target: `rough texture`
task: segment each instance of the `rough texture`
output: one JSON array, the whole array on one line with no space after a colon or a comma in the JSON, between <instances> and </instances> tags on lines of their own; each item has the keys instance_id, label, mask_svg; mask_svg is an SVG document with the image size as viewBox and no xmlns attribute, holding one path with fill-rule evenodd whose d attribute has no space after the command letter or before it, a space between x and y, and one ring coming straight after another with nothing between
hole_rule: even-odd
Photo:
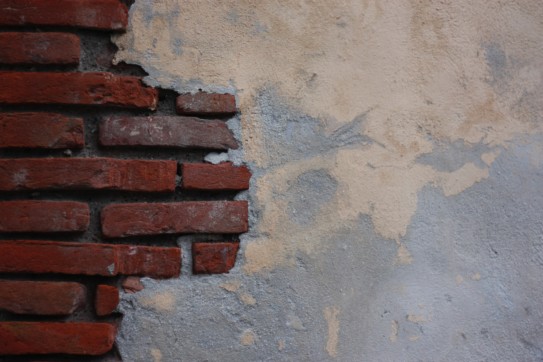
<instances>
[{"instance_id":1,"label":"rough texture","mask_svg":"<svg viewBox=\"0 0 543 362\"><path fill-rule=\"evenodd\" d=\"M84 322L73 323L28 322L0 322L0 355L43 354L53 354L100 355L109 351L113 346L115 335L115 329L112 325L104 323L82 323Z\"/></svg>"},{"instance_id":2,"label":"rough texture","mask_svg":"<svg viewBox=\"0 0 543 362\"><path fill-rule=\"evenodd\" d=\"M19 201L4 201L0 202L0 232L71 232L84 231L88 228L90 220L90 211L87 204L78 202L62 201L38 201L23 200Z\"/></svg>"},{"instance_id":3,"label":"rough texture","mask_svg":"<svg viewBox=\"0 0 543 362\"><path fill-rule=\"evenodd\" d=\"M113 117L103 120L100 125L100 143L104 146L136 146L182 148L198 148L218 150L234 149L238 148L237 142L223 121L215 120L206 120L190 117L152 116L154 117Z\"/></svg>"},{"instance_id":4,"label":"rough texture","mask_svg":"<svg viewBox=\"0 0 543 362\"><path fill-rule=\"evenodd\" d=\"M104 207L101 214L102 226L102 231L105 237L122 237L136 235L150 235L180 233L242 233L247 231L248 225L248 206L246 201L193 201L189 202L169 203L146 203L114 204Z\"/></svg>"},{"instance_id":5,"label":"rough texture","mask_svg":"<svg viewBox=\"0 0 543 362\"><path fill-rule=\"evenodd\" d=\"M177 248L154 247L123 245L44 241L22 240L0 241L0 273L28 273L39 274L48 273L114 276L120 274L130 275L132 274L159 278L174 277L179 275L181 267L181 250Z\"/></svg>"},{"instance_id":6,"label":"rough texture","mask_svg":"<svg viewBox=\"0 0 543 362\"><path fill-rule=\"evenodd\" d=\"M114 312L118 305L119 301L119 292L117 288L113 286L107 285L98 285L96 290L95 303L95 311L98 316L105 316L110 314Z\"/></svg>"},{"instance_id":7,"label":"rough texture","mask_svg":"<svg viewBox=\"0 0 543 362\"><path fill-rule=\"evenodd\" d=\"M115 60L141 65L149 74L145 82L183 92L235 93L240 114L227 123L240 139L241 149L215 158L248 164L253 174L250 190L245 194L251 204L251 232L242 236L237 264L228 274L157 282L143 279L145 290L123 297L120 308L125 314L117 343L124 360L174 361L178 360L295 361L384 361L541 361L543 347L542 270L543 170L543 88L541 84L543 64L543 8L539 0L481 1L264 1L237 0L209 1L164 0L160 2L136 1L132 7L128 32L115 40L120 47ZM182 236L180 244L194 241Z\"/></svg>"},{"instance_id":8,"label":"rough texture","mask_svg":"<svg viewBox=\"0 0 543 362\"><path fill-rule=\"evenodd\" d=\"M212 243L202 242L192 243L193 271L196 274L213 274L228 273L234 266L236 261L237 253L239 249L239 242L216 242Z\"/></svg>"},{"instance_id":9,"label":"rough texture","mask_svg":"<svg viewBox=\"0 0 543 362\"><path fill-rule=\"evenodd\" d=\"M217 94L200 92L195 94L183 94L177 97L176 102L176 109L178 114L189 115L216 116L226 116L236 114L236 107L235 96L231 94Z\"/></svg>"},{"instance_id":10,"label":"rough texture","mask_svg":"<svg viewBox=\"0 0 543 362\"><path fill-rule=\"evenodd\" d=\"M249 169L245 166L235 166L229 162L216 165L183 163L181 167L182 173L182 187L186 189L201 190L245 190L249 188L249 182L251 175Z\"/></svg>"},{"instance_id":11,"label":"rough texture","mask_svg":"<svg viewBox=\"0 0 543 362\"><path fill-rule=\"evenodd\" d=\"M127 7L118 0L0 0L0 26L7 26L31 25L46 26L61 26L96 29L103 30L122 30L126 28L127 22Z\"/></svg>"},{"instance_id":12,"label":"rough texture","mask_svg":"<svg viewBox=\"0 0 543 362\"><path fill-rule=\"evenodd\" d=\"M0 280L0 310L7 311L11 313L20 314L47 315L69 315L85 304L87 290L84 285L72 282L46 282L24 281L16 281Z\"/></svg>"},{"instance_id":13,"label":"rough texture","mask_svg":"<svg viewBox=\"0 0 543 362\"><path fill-rule=\"evenodd\" d=\"M54 65L75 65L79 63L80 53L80 40L76 35L63 33L24 33L6 32L0 34L0 63L5 64Z\"/></svg>"},{"instance_id":14,"label":"rough texture","mask_svg":"<svg viewBox=\"0 0 543 362\"><path fill-rule=\"evenodd\" d=\"M0 114L0 148L40 148L47 149L70 148L83 148L84 144L84 131L83 118L67 117L59 114L51 113L25 112L16 112L14 113L4 113Z\"/></svg>"},{"instance_id":15,"label":"rough texture","mask_svg":"<svg viewBox=\"0 0 543 362\"><path fill-rule=\"evenodd\" d=\"M0 191L29 190L65 189L88 190L112 190L156 192L171 192L175 191L176 181L177 165L176 161L123 160L107 158L79 158L63 159L59 158L39 159L0 159Z\"/></svg>"},{"instance_id":16,"label":"rough texture","mask_svg":"<svg viewBox=\"0 0 543 362\"><path fill-rule=\"evenodd\" d=\"M35 104L82 105L97 105L149 109L156 109L158 91L143 85L138 77L128 76L121 76L103 72L83 73L76 72L60 73L36 72L12 72L0 71L0 104L24 105Z\"/></svg>"}]
</instances>

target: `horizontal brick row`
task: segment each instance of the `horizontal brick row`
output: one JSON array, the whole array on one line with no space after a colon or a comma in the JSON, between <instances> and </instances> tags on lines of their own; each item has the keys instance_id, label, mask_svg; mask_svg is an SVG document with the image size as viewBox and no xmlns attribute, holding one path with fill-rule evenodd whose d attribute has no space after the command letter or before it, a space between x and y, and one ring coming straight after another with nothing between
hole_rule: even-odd
<instances>
[{"instance_id":1,"label":"horizontal brick row","mask_svg":"<svg viewBox=\"0 0 543 362\"><path fill-rule=\"evenodd\" d=\"M90 209L86 203L67 201L47 201L20 200L16 201L4 201L0 202L0 232L73 232L84 231L89 227L90 213Z\"/></svg>"},{"instance_id":2,"label":"horizontal brick row","mask_svg":"<svg viewBox=\"0 0 543 362\"><path fill-rule=\"evenodd\" d=\"M20 314L49 315L69 315L84 305L87 296L87 292L85 286L81 284L73 282L51 282L29 281L14 281L0 280L0 310L6 311L11 313Z\"/></svg>"},{"instance_id":3,"label":"horizontal brick row","mask_svg":"<svg viewBox=\"0 0 543 362\"><path fill-rule=\"evenodd\" d=\"M245 190L249 188L249 183L251 174L248 168L244 166L234 166L231 162L227 162L216 165L201 163L187 163L182 165L182 187L186 189L199 190Z\"/></svg>"},{"instance_id":4,"label":"horizontal brick row","mask_svg":"<svg viewBox=\"0 0 543 362\"><path fill-rule=\"evenodd\" d=\"M178 96L176 100L176 109L178 114L187 115L214 116L226 116L236 114L236 103L234 95L230 94L223 94L199 92L195 94L183 94Z\"/></svg>"},{"instance_id":5,"label":"horizontal brick row","mask_svg":"<svg viewBox=\"0 0 543 362\"><path fill-rule=\"evenodd\" d=\"M192 244L193 270L194 274L211 274L228 273L234 266L236 261L237 253L239 249L239 242L197 242Z\"/></svg>"},{"instance_id":6,"label":"horizontal brick row","mask_svg":"<svg viewBox=\"0 0 543 362\"><path fill-rule=\"evenodd\" d=\"M62 26L84 28L103 30L122 30L126 28L128 20L128 12L126 6L118 0L0 0L0 26L25 26L29 25L46 26Z\"/></svg>"},{"instance_id":7,"label":"horizontal brick row","mask_svg":"<svg viewBox=\"0 0 543 362\"><path fill-rule=\"evenodd\" d=\"M50 149L75 148L84 148L84 124L82 118L67 117L59 114L51 113L23 112L18 112L14 113L0 113L0 148L27 148Z\"/></svg>"},{"instance_id":8,"label":"horizontal brick row","mask_svg":"<svg viewBox=\"0 0 543 362\"><path fill-rule=\"evenodd\" d=\"M63 242L27 240L9 240L0 242L0 273L26 273L39 274L48 273L76 275L74 274L107 276L126 275L138 275L159 278L177 277L180 273L181 261L181 250L176 247L160 247L125 245L118 245L91 243Z\"/></svg>"},{"instance_id":9,"label":"horizontal brick row","mask_svg":"<svg viewBox=\"0 0 543 362\"><path fill-rule=\"evenodd\" d=\"M104 207L101 214L102 232L105 237L121 237L143 235L174 234L187 233L222 233L226 234L246 232L248 227L248 206L246 201L193 201L189 202L165 203L145 203L111 204Z\"/></svg>"},{"instance_id":10,"label":"horizontal brick row","mask_svg":"<svg viewBox=\"0 0 543 362\"><path fill-rule=\"evenodd\" d=\"M97 316L105 316L110 314L115 311L119 303L119 292L117 288L113 286L107 285L98 285L96 292L95 303L95 308Z\"/></svg>"},{"instance_id":11,"label":"horizontal brick row","mask_svg":"<svg viewBox=\"0 0 543 362\"><path fill-rule=\"evenodd\" d=\"M215 120L202 120L197 118L187 117L154 116L152 117L111 117L103 120L100 125L100 144L104 146L133 146L183 148L198 148L219 150L234 149L238 148L237 142L231 132L223 121Z\"/></svg>"},{"instance_id":12,"label":"horizontal brick row","mask_svg":"<svg viewBox=\"0 0 543 362\"><path fill-rule=\"evenodd\" d=\"M105 158L38 158L36 159L0 159L0 191L29 190L69 189L84 190L110 190L160 192L171 192L175 190L176 183L177 165L176 161L127 160Z\"/></svg>"},{"instance_id":13,"label":"horizontal brick row","mask_svg":"<svg viewBox=\"0 0 543 362\"><path fill-rule=\"evenodd\" d=\"M109 351L113 346L115 335L115 328L111 324L103 323L94 323L80 322L74 323L34 322L0 322L0 355L48 354L98 355L102 355Z\"/></svg>"},{"instance_id":14,"label":"horizontal brick row","mask_svg":"<svg viewBox=\"0 0 543 362\"><path fill-rule=\"evenodd\" d=\"M23 65L78 65L80 58L80 40L76 35L64 33L44 33L22 32L6 32L0 34L0 64Z\"/></svg>"},{"instance_id":15,"label":"horizontal brick row","mask_svg":"<svg viewBox=\"0 0 543 362\"><path fill-rule=\"evenodd\" d=\"M121 76L103 72L90 72L86 73L74 72L59 73L53 72L13 72L1 71L0 76L0 104L21 105L97 105L148 109L152 110L156 108L158 93L156 89L144 86L139 77L129 76Z\"/></svg>"}]
</instances>

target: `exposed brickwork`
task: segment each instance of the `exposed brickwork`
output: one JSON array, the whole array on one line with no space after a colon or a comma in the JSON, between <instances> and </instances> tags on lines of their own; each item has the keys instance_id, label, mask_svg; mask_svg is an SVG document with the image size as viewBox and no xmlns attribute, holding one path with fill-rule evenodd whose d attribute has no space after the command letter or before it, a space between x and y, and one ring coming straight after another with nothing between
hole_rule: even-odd
<instances>
[{"instance_id":1,"label":"exposed brickwork","mask_svg":"<svg viewBox=\"0 0 543 362\"><path fill-rule=\"evenodd\" d=\"M238 145L231 132L223 121L215 120L203 120L191 117L177 117L155 116L153 117L113 117L103 120L100 125L100 143L105 146L135 146L158 147L187 148L198 148L220 150L225 150L229 148L237 149Z\"/></svg>"},{"instance_id":2,"label":"exposed brickwork","mask_svg":"<svg viewBox=\"0 0 543 362\"><path fill-rule=\"evenodd\" d=\"M89 227L90 211L88 205L80 202L60 201L38 201L21 200L17 201L6 201L0 202L0 232L71 232L84 231Z\"/></svg>"},{"instance_id":3,"label":"exposed brickwork","mask_svg":"<svg viewBox=\"0 0 543 362\"><path fill-rule=\"evenodd\" d=\"M177 114L188 115L217 116L226 116L236 114L236 104L234 95L228 94L220 94L199 92L195 94L185 94L178 96L176 103Z\"/></svg>"},{"instance_id":4,"label":"exposed brickwork","mask_svg":"<svg viewBox=\"0 0 543 362\"><path fill-rule=\"evenodd\" d=\"M97 287L95 301L95 308L97 316L105 316L110 314L114 312L117 307L119 303L119 292L117 288L113 286L105 285L98 285Z\"/></svg>"},{"instance_id":5,"label":"exposed brickwork","mask_svg":"<svg viewBox=\"0 0 543 362\"><path fill-rule=\"evenodd\" d=\"M85 286L79 283L69 282L46 282L24 281L16 281L0 280L0 310L6 311L17 314L52 315L69 315L85 304L87 293Z\"/></svg>"},{"instance_id":6,"label":"exposed brickwork","mask_svg":"<svg viewBox=\"0 0 543 362\"><path fill-rule=\"evenodd\" d=\"M105 30L125 30L128 18L127 9L119 0L0 0L0 26L6 26L29 25L52 26L61 26L85 28Z\"/></svg>"},{"instance_id":7,"label":"exposed brickwork","mask_svg":"<svg viewBox=\"0 0 543 362\"><path fill-rule=\"evenodd\" d=\"M120 245L89 243L65 242L30 240L9 240L0 242L0 273L30 273L39 274L46 273L112 276L119 275L139 275L160 278L176 277L180 274L181 249L174 247L155 247L128 245Z\"/></svg>"},{"instance_id":8,"label":"exposed brickwork","mask_svg":"<svg viewBox=\"0 0 543 362\"><path fill-rule=\"evenodd\" d=\"M0 104L25 105L53 104L62 105L100 105L132 108L155 109L157 103L158 93L155 89L144 86L139 77L127 76L120 76L105 72L86 73L72 72L64 73L42 72L5 72L0 72Z\"/></svg>"},{"instance_id":9,"label":"exposed brickwork","mask_svg":"<svg viewBox=\"0 0 543 362\"><path fill-rule=\"evenodd\" d=\"M171 192L175 190L177 163L173 161L124 160L104 158L80 158L64 159L60 158L42 159L0 159L0 190L4 191L23 190L72 189L84 190L89 189L102 189L132 191L161 192Z\"/></svg>"},{"instance_id":10,"label":"exposed brickwork","mask_svg":"<svg viewBox=\"0 0 543 362\"><path fill-rule=\"evenodd\" d=\"M201 163L196 164L186 163L182 165L182 187L186 189L199 190L245 190L249 188L249 182L251 174L248 168L244 166L235 166L231 163L228 162L216 165Z\"/></svg>"},{"instance_id":11,"label":"exposed brickwork","mask_svg":"<svg viewBox=\"0 0 543 362\"><path fill-rule=\"evenodd\" d=\"M0 148L36 148L51 149L74 148L78 149L84 147L84 126L82 118L68 117L59 114L51 113L25 112L18 112L14 113L0 113Z\"/></svg>"},{"instance_id":12,"label":"exposed brickwork","mask_svg":"<svg viewBox=\"0 0 543 362\"><path fill-rule=\"evenodd\" d=\"M248 223L248 207L246 201L200 201L196 202L164 203L149 203L115 204L106 206L102 211L101 217L103 234L107 237L121 237L139 235L147 235L191 233L242 233L247 231Z\"/></svg>"},{"instance_id":13,"label":"exposed brickwork","mask_svg":"<svg viewBox=\"0 0 543 362\"><path fill-rule=\"evenodd\" d=\"M0 33L0 64L20 64L43 65L75 65L79 63L80 55L80 40L76 35L63 33L42 33L20 32L10 32L8 33Z\"/></svg>"},{"instance_id":14,"label":"exposed brickwork","mask_svg":"<svg viewBox=\"0 0 543 362\"><path fill-rule=\"evenodd\" d=\"M12 355L30 355L17 360L88 360L78 355L102 355L91 360L118 361L113 345L120 316L116 312L122 294L144 290L140 277L175 278L181 274L181 247L176 246L176 234L198 233L215 234L213 243L193 243L193 274L228 273L235 264L239 242L219 241L248 230L248 202L234 200L234 191L247 190L251 175L248 168L227 163L212 165L203 163L207 152L237 149L238 143L225 121L237 112L235 97L229 94L200 93L183 95L146 86L139 71L127 65L115 67L111 64L114 48L105 43L112 32L126 30L129 0L0 0L0 120L0 275L0 361L13 359ZM134 237L124 241L111 239L104 243L103 238Z\"/></svg>"},{"instance_id":15,"label":"exposed brickwork","mask_svg":"<svg viewBox=\"0 0 543 362\"><path fill-rule=\"evenodd\" d=\"M193 272L196 274L211 274L226 273L230 271L235 264L237 254L239 247L239 242L215 242L211 243L201 242L197 242L192 244L193 268Z\"/></svg>"},{"instance_id":16,"label":"exposed brickwork","mask_svg":"<svg viewBox=\"0 0 543 362\"><path fill-rule=\"evenodd\" d=\"M53 354L58 353L80 355L100 355L105 353L112 348L115 336L115 329L112 325L105 323L62 323L40 322L0 322L0 355L43 354Z\"/></svg>"}]
</instances>

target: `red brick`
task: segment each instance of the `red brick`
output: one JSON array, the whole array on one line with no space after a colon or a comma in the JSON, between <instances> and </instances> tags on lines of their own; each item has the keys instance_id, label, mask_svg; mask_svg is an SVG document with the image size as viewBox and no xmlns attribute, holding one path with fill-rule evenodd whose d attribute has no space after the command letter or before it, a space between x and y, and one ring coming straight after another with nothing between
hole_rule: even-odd
<instances>
[{"instance_id":1,"label":"red brick","mask_svg":"<svg viewBox=\"0 0 543 362\"><path fill-rule=\"evenodd\" d=\"M84 126L83 119L79 118L67 117L59 114L49 113L20 112L16 113L0 113L0 148L41 148L48 149L71 148L82 148L84 145Z\"/></svg>"},{"instance_id":2,"label":"red brick","mask_svg":"<svg viewBox=\"0 0 543 362\"><path fill-rule=\"evenodd\" d=\"M248 223L248 206L246 201L193 201L189 202L169 203L148 203L114 204L104 207L101 214L102 226L102 231L105 237L121 237L137 235L150 235L180 233L241 233L247 231Z\"/></svg>"},{"instance_id":3,"label":"red brick","mask_svg":"<svg viewBox=\"0 0 543 362\"><path fill-rule=\"evenodd\" d=\"M7 64L49 65L78 65L80 57L80 40L76 35L64 33L7 32L5 33L0 33L0 63Z\"/></svg>"},{"instance_id":4,"label":"red brick","mask_svg":"<svg viewBox=\"0 0 543 362\"><path fill-rule=\"evenodd\" d=\"M217 274L229 272L235 264L239 246L239 242L216 242L210 243L202 242L192 243L193 267L193 272L196 274Z\"/></svg>"},{"instance_id":5,"label":"red brick","mask_svg":"<svg viewBox=\"0 0 543 362\"><path fill-rule=\"evenodd\" d=\"M122 281L122 285L123 289L126 293L130 293L130 294L138 292L144 289L144 287L142 283L141 284L141 279L140 277L132 276L128 276Z\"/></svg>"},{"instance_id":6,"label":"red brick","mask_svg":"<svg viewBox=\"0 0 543 362\"><path fill-rule=\"evenodd\" d=\"M44 241L26 240L0 241L0 273L24 273L41 274L45 273L95 275L107 276L126 275L137 275L160 278L175 277L179 275L181 266L181 252L179 248L137 246L88 243Z\"/></svg>"},{"instance_id":7,"label":"red brick","mask_svg":"<svg viewBox=\"0 0 543 362\"><path fill-rule=\"evenodd\" d=\"M96 29L103 30L122 30L126 29L128 18L128 12L126 6L122 4L120 0L0 0L0 25L5 26L22 26L27 25L50 26L61 26Z\"/></svg>"},{"instance_id":8,"label":"red brick","mask_svg":"<svg viewBox=\"0 0 543 362\"><path fill-rule=\"evenodd\" d=\"M104 146L143 146L185 148L197 148L223 150L230 148L238 149L237 143L231 132L223 121L217 120L203 120L191 117L179 117L155 116L153 117L111 117L103 120L100 125L100 143Z\"/></svg>"},{"instance_id":9,"label":"red brick","mask_svg":"<svg viewBox=\"0 0 543 362\"><path fill-rule=\"evenodd\" d=\"M220 94L200 92L195 94L184 94L177 97L176 104L177 113L187 115L219 116L224 116L231 115L236 113L236 103L234 95L228 94Z\"/></svg>"},{"instance_id":10,"label":"red brick","mask_svg":"<svg viewBox=\"0 0 543 362\"><path fill-rule=\"evenodd\" d=\"M203 190L245 190L249 188L249 182L251 174L248 168L244 166L235 166L229 162L216 165L201 163L187 163L182 165L182 187L186 189Z\"/></svg>"},{"instance_id":11,"label":"red brick","mask_svg":"<svg viewBox=\"0 0 543 362\"><path fill-rule=\"evenodd\" d=\"M0 159L0 191L28 190L69 189L85 190L90 189L98 190L105 189L110 190L160 192L174 191L176 184L177 162L173 161L126 160L106 158L47 158L23 159Z\"/></svg>"},{"instance_id":12,"label":"red brick","mask_svg":"<svg viewBox=\"0 0 543 362\"><path fill-rule=\"evenodd\" d=\"M59 73L45 72L11 72L1 71L0 76L0 104L25 105L35 104L80 105L99 105L148 109L155 109L159 92L155 89L144 86L139 77L129 76L120 76L103 72L84 73L76 72Z\"/></svg>"},{"instance_id":13,"label":"red brick","mask_svg":"<svg viewBox=\"0 0 543 362\"><path fill-rule=\"evenodd\" d=\"M119 292L117 288L113 286L105 285L98 285L96 292L95 305L96 314L99 316L105 316L110 314L114 312L117 307L119 303Z\"/></svg>"},{"instance_id":14,"label":"red brick","mask_svg":"<svg viewBox=\"0 0 543 362\"><path fill-rule=\"evenodd\" d=\"M5 280L0 282L0 310L6 311L17 314L52 315L70 315L85 304L86 294L86 288L82 284L71 282L48 282L26 281L9 281Z\"/></svg>"},{"instance_id":15,"label":"red brick","mask_svg":"<svg viewBox=\"0 0 543 362\"><path fill-rule=\"evenodd\" d=\"M80 322L66 323L44 322L0 322L0 355L50 354L96 355L102 355L109 351L113 346L115 335L115 329L111 324L103 323L88 323Z\"/></svg>"},{"instance_id":16,"label":"red brick","mask_svg":"<svg viewBox=\"0 0 543 362\"><path fill-rule=\"evenodd\" d=\"M90 211L88 205L84 203L65 201L40 201L21 200L17 201L6 201L0 202L0 232L69 232L84 231L89 227Z\"/></svg>"}]
</instances>

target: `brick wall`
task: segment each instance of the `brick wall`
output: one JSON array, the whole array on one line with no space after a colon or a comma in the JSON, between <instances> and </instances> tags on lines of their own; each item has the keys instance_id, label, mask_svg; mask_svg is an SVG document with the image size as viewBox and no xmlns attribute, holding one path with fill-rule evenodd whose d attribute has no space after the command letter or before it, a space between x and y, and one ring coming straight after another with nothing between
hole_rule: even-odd
<instances>
[{"instance_id":1,"label":"brick wall","mask_svg":"<svg viewBox=\"0 0 543 362\"><path fill-rule=\"evenodd\" d=\"M235 97L225 94L180 94L147 86L140 81L144 74L140 69L123 64L113 67L111 61L115 48L109 41L110 34L126 30L128 14L126 4L118 0L0 0L0 360L11 361L117 360L114 345L116 329L122 318L116 311L119 300L119 287L130 293L143 289L138 277L175 278L180 275L182 258L176 237L181 234L198 234L191 248L192 274L226 273L234 266L239 246L238 235L248 229L248 206L246 201L234 201L234 195L249 187L250 172L246 167L225 163L214 165L204 163L205 153L238 148L238 143L224 122L236 114Z\"/></svg>"}]
</instances>

